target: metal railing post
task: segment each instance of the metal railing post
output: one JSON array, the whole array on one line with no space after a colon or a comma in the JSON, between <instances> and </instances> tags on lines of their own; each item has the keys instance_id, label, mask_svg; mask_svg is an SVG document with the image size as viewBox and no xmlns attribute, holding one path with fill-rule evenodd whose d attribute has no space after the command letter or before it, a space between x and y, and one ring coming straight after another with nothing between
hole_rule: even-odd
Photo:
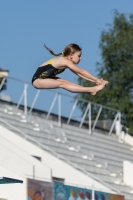
<instances>
[{"instance_id":1,"label":"metal railing post","mask_svg":"<svg viewBox=\"0 0 133 200\"><path fill-rule=\"evenodd\" d=\"M61 127L61 96L62 95L58 94L58 126Z\"/></svg>"},{"instance_id":2,"label":"metal railing post","mask_svg":"<svg viewBox=\"0 0 133 200\"><path fill-rule=\"evenodd\" d=\"M6 79L6 77L4 75L2 81L0 85L0 90L1 90L3 86Z\"/></svg>"},{"instance_id":3,"label":"metal railing post","mask_svg":"<svg viewBox=\"0 0 133 200\"><path fill-rule=\"evenodd\" d=\"M95 200L95 194L94 185L92 183L92 200Z\"/></svg>"},{"instance_id":4,"label":"metal railing post","mask_svg":"<svg viewBox=\"0 0 133 200\"><path fill-rule=\"evenodd\" d=\"M33 179L35 179L35 166L33 164Z\"/></svg>"},{"instance_id":5,"label":"metal railing post","mask_svg":"<svg viewBox=\"0 0 133 200\"><path fill-rule=\"evenodd\" d=\"M91 134L91 102L89 102L89 134Z\"/></svg>"},{"instance_id":6,"label":"metal railing post","mask_svg":"<svg viewBox=\"0 0 133 200\"><path fill-rule=\"evenodd\" d=\"M18 109L23 98L24 94L24 89L23 92L19 100L17 105L17 109Z\"/></svg>"},{"instance_id":7,"label":"metal railing post","mask_svg":"<svg viewBox=\"0 0 133 200\"><path fill-rule=\"evenodd\" d=\"M121 113L119 111L118 117L121 125Z\"/></svg>"},{"instance_id":8,"label":"metal railing post","mask_svg":"<svg viewBox=\"0 0 133 200\"><path fill-rule=\"evenodd\" d=\"M38 90L33 101L29 111L29 113L31 113L35 104L40 93L40 90Z\"/></svg>"},{"instance_id":9,"label":"metal railing post","mask_svg":"<svg viewBox=\"0 0 133 200\"><path fill-rule=\"evenodd\" d=\"M56 94L51 105L48 113L46 117L46 119L48 119L53 108L56 100L58 96L58 93L56 93Z\"/></svg>"},{"instance_id":10,"label":"metal railing post","mask_svg":"<svg viewBox=\"0 0 133 200\"><path fill-rule=\"evenodd\" d=\"M24 89L22 94L17 105L17 109L18 109L23 98L24 98L24 113L27 114L27 92L28 84L25 83L24 85Z\"/></svg>"},{"instance_id":11,"label":"metal railing post","mask_svg":"<svg viewBox=\"0 0 133 200\"><path fill-rule=\"evenodd\" d=\"M92 134L94 130L97 123L97 122L102 110L102 106L101 105L97 115L92 128Z\"/></svg>"},{"instance_id":12,"label":"metal railing post","mask_svg":"<svg viewBox=\"0 0 133 200\"><path fill-rule=\"evenodd\" d=\"M71 112L67 121L67 123L68 125L70 121L74 111L78 102L78 99L76 99L72 108Z\"/></svg>"},{"instance_id":13,"label":"metal railing post","mask_svg":"<svg viewBox=\"0 0 133 200\"><path fill-rule=\"evenodd\" d=\"M26 116L27 114L27 92L28 84L24 84L24 112Z\"/></svg>"},{"instance_id":14,"label":"metal railing post","mask_svg":"<svg viewBox=\"0 0 133 200\"><path fill-rule=\"evenodd\" d=\"M81 128L85 118L87 114L88 110L90 107L90 103L88 103L88 104L85 111L80 123L79 128Z\"/></svg>"},{"instance_id":15,"label":"metal railing post","mask_svg":"<svg viewBox=\"0 0 133 200\"><path fill-rule=\"evenodd\" d=\"M110 136L111 135L116 122L117 118L118 118L120 114L119 111L116 115L111 127L108 135Z\"/></svg>"}]
</instances>

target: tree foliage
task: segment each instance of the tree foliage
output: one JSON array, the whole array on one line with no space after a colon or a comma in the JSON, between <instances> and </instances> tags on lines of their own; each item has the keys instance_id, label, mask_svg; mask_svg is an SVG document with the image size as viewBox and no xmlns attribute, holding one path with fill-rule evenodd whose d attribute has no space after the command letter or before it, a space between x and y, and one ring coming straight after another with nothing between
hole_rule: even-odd
<instances>
[{"instance_id":1,"label":"tree foliage","mask_svg":"<svg viewBox=\"0 0 133 200\"><path fill-rule=\"evenodd\" d=\"M97 76L104 79L109 81L109 83L105 89L99 92L97 97L92 97L87 94L78 94L77 96L81 98L95 102L120 110L122 114L122 124L129 128L131 134L133 131L133 13L128 16L119 13L115 10L113 24L109 26L107 31L102 31L100 40L100 44L99 46L101 51L102 63L97 63L97 72L98 72ZM84 86L92 86L89 82L78 77L78 83ZM79 102L79 107L84 111L85 104Z\"/></svg>"}]
</instances>

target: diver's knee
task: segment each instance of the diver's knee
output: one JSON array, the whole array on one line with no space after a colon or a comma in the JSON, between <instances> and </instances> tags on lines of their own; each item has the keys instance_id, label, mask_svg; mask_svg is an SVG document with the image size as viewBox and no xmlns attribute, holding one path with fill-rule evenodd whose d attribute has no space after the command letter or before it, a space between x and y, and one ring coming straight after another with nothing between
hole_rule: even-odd
<instances>
[{"instance_id":1,"label":"diver's knee","mask_svg":"<svg viewBox=\"0 0 133 200\"><path fill-rule=\"evenodd\" d=\"M68 81L62 80L61 79L60 86L62 88L66 88L67 82Z\"/></svg>"}]
</instances>

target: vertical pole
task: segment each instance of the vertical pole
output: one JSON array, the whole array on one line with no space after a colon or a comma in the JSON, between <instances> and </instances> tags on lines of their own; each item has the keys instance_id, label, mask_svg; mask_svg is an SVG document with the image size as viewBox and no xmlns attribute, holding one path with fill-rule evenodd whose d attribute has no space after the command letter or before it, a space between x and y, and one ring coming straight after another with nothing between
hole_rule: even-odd
<instances>
[{"instance_id":1,"label":"vertical pole","mask_svg":"<svg viewBox=\"0 0 133 200\"><path fill-rule=\"evenodd\" d=\"M52 180L53 174L52 176L53 172L52 174L52 169L50 169L51 173L51 181L54 181Z\"/></svg>"},{"instance_id":2,"label":"vertical pole","mask_svg":"<svg viewBox=\"0 0 133 200\"><path fill-rule=\"evenodd\" d=\"M33 164L33 179L35 179L35 166Z\"/></svg>"},{"instance_id":3,"label":"vertical pole","mask_svg":"<svg viewBox=\"0 0 133 200\"><path fill-rule=\"evenodd\" d=\"M61 95L59 93L58 98L58 126L61 127Z\"/></svg>"},{"instance_id":4,"label":"vertical pole","mask_svg":"<svg viewBox=\"0 0 133 200\"><path fill-rule=\"evenodd\" d=\"M38 90L33 101L33 102L29 111L29 113L31 113L34 106L38 97L40 93L40 90Z\"/></svg>"},{"instance_id":5,"label":"vertical pole","mask_svg":"<svg viewBox=\"0 0 133 200\"><path fill-rule=\"evenodd\" d=\"M24 113L27 114L27 90L28 84L25 83L24 85L24 89L22 94L17 105L17 109L18 109L23 98L24 98Z\"/></svg>"},{"instance_id":6,"label":"vertical pole","mask_svg":"<svg viewBox=\"0 0 133 200\"><path fill-rule=\"evenodd\" d=\"M58 93L56 93L56 94L51 105L48 113L46 117L46 119L48 119L52 110L56 100L58 96Z\"/></svg>"},{"instance_id":7,"label":"vertical pole","mask_svg":"<svg viewBox=\"0 0 133 200\"><path fill-rule=\"evenodd\" d=\"M79 126L79 128L81 128L85 118L87 113L90 106L89 102L88 104L85 111L83 116L81 120L81 122Z\"/></svg>"},{"instance_id":8,"label":"vertical pole","mask_svg":"<svg viewBox=\"0 0 133 200\"><path fill-rule=\"evenodd\" d=\"M6 77L4 76L0 85L0 90L1 90L4 84Z\"/></svg>"},{"instance_id":9,"label":"vertical pole","mask_svg":"<svg viewBox=\"0 0 133 200\"><path fill-rule=\"evenodd\" d=\"M120 113L118 112L116 115L111 127L108 135L110 136L111 135L116 122L117 118L118 118Z\"/></svg>"},{"instance_id":10,"label":"vertical pole","mask_svg":"<svg viewBox=\"0 0 133 200\"><path fill-rule=\"evenodd\" d=\"M94 185L92 183L92 200L95 200L95 194Z\"/></svg>"},{"instance_id":11,"label":"vertical pole","mask_svg":"<svg viewBox=\"0 0 133 200\"><path fill-rule=\"evenodd\" d=\"M17 105L17 109L18 109L23 98L24 94L24 89L23 92L19 100Z\"/></svg>"},{"instance_id":12,"label":"vertical pole","mask_svg":"<svg viewBox=\"0 0 133 200\"><path fill-rule=\"evenodd\" d=\"M73 106L70 114L68 119L67 123L68 125L70 121L72 116L77 104L78 100L79 99L76 99Z\"/></svg>"},{"instance_id":13,"label":"vertical pole","mask_svg":"<svg viewBox=\"0 0 133 200\"><path fill-rule=\"evenodd\" d=\"M119 111L118 117L121 125L121 113Z\"/></svg>"},{"instance_id":14,"label":"vertical pole","mask_svg":"<svg viewBox=\"0 0 133 200\"><path fill-rule=\"evenodd\" d=\"M94 130L99 117L102 110L102 106L101 105L97 115L92 128L92 134Z\"/></svg>"},{"instance_id":15,"label":"vertical pole","mask_svg":"<svg viewBox=\"0 0 133 200\"><path fill-rule=\"evenodd\" d=\"M27 114L27 92L28 84L24 84L24 112L26 116Z\"/></svg>"},{"instance_id":16,"label":"vertical pole","mask_svg":"<svg viewBox=\"0 0 133 200\"><path fill-rule=\"evenodd\" d=\"M91 102L89 102L89 134L91 134Z\"/></svg>"}]
</instances>

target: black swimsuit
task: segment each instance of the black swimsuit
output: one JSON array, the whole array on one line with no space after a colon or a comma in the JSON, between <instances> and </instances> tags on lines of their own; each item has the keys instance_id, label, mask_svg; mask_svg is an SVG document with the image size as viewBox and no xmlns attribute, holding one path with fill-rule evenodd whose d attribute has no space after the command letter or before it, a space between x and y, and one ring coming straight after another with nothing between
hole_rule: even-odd
<instances>
[{"instance_id":1,"label":"black swimsuit","mask_svg":"<svg viewBox=\"0 0 133 200\"><path fill-rule=\"evenodd\" d=\"M40 67L38 67L38 68L34 75L33 74L32 83L33 85L33 82L37 79L53 78L58 74L62 73L65 69L59 69L54 67L50 64L47 64L47 65Z\"/></svg>"}]
</instances>

